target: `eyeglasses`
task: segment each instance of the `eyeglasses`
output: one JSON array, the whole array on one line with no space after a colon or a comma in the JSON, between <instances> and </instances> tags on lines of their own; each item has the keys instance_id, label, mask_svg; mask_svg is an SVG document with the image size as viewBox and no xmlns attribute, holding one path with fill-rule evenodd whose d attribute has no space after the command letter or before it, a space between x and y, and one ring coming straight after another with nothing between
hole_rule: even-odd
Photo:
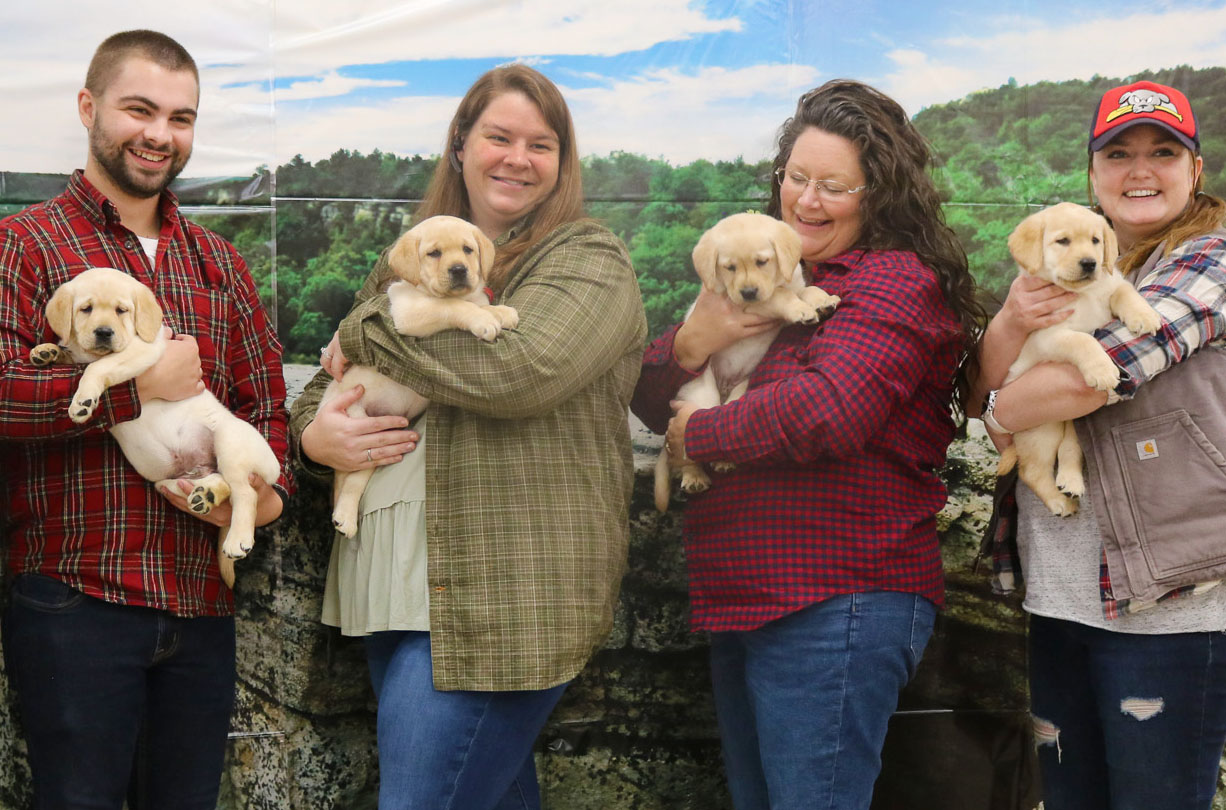
<instances>
[{"instance_id":1,"label":"eyeglasses","mask_svg":"<svg viewBox=\"0 0 1226 810\"><path fill-rule=\"evenodd\" d=\"M849 195L855 194L863 191L867 188L867 184L852 188L843 183L827 179L811 179L800 172L779 168L774 173L781 186L785 186L798 194L802 194L806 186L812 185L815 191L820 198L828 202L838 202L847 200Z\"/></svg>"}]
</instances>

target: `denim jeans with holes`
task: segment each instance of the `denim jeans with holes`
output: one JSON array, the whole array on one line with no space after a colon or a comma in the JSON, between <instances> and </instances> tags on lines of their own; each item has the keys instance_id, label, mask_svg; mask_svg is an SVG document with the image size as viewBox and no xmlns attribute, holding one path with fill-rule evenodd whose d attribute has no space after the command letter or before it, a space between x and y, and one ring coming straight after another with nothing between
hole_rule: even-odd
<instances>
[{"instance_id":1,"label":"denim jeans with holes","mask_svg":"<svg viewBox=\"0 0 1226 810\"><path fill-rule=\"evenodd\" d=\"M34 782L36 810L118 810L127 799L130 810L215 810L235 688L235 634L233 617L183 618L149 608L118 605L92 598L49 576L25 574L14 577L4 618L3 642L6 665L17 696Z\"/></svg>"},{"instance_id":2,"label":"denim jeans with holes","mask_svg":"<svg viewBox=\"0 0 1226 810\"><path fill-rule=\"evenodd\" d=\"M750 631L712 633L712 677L727 777L736 810L867 810L881 762L880 755L890 717L897 706L898 694L914 673L933 630L936 607L921 596L896 592L868 592L830 598Z\"/></svg>"},{"instance_id":3,"label":"denim jeans with holes","mask_svg":"<svg viewBox=\"0 0 1226 810\"><path fill-rule=\"evenodd\" d=\"M1208 810L1214 796L1220 760L1226 740L1226 634L1219 632L1158 635L1127 634L1031 615L1029 636L1031 702L1045 810Z\"/></svg>"}]
</instances>

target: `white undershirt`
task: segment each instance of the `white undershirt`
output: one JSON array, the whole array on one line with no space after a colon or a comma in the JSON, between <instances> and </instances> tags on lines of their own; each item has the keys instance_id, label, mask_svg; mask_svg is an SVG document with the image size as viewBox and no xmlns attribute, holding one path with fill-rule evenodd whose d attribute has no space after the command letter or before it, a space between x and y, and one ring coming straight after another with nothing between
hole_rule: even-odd
<instances>
[{"instance_id":1,"label":"white undershirt","mask_svg":"<svg viewBox=\"0 0 1226 810\"><path fill-rule=\"evenodd\" d=\"M158 243L159 239L155 238L138 237L144 252L149 258L151 266L156 266L156 258Z\"/></svg>"}]
</instances>

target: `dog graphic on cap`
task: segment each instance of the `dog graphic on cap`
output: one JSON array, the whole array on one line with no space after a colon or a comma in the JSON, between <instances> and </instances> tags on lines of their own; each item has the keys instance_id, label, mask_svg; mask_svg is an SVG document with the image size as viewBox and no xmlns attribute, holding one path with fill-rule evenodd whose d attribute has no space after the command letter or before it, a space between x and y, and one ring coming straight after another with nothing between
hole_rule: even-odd
<instances>
[{"instance_id":1,"label":"dog graphic on cap","mask_svg":"<svg viewBox=\"0 0 1226 810\"><path fill-rule=\"evenodd\" d=\"M1109 122L1122 115L1130 113L1152 113L1158 110L1169 113L1182 123L1183 117L1176 109L1167 95L1150 89L1139 89L1127 92L1122 95L1119 102L1120 107L1107 115L1106 121Z\"/></svg>"}]
</instances>

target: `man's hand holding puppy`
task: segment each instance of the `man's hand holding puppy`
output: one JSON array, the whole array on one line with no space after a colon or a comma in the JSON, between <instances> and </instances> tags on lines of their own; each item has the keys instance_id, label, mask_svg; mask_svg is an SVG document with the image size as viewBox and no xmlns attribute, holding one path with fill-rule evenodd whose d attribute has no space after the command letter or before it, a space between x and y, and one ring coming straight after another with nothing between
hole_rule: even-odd
<instances>
[{"instance_id":1,"label":"man's hand holding puppy","mask_svg":"<svg viewBox=\"0 0 1226 810\"><path fill-rule=\"evenodd\" d=\"M137 393L142 404L154 399L177 401L189 398L204 391L205 386L197 341L191 335L174 335L170 327L163 327L163 334L167 337L166 349L157 363L135 378Z\"/></svg>"}]
</instances>

